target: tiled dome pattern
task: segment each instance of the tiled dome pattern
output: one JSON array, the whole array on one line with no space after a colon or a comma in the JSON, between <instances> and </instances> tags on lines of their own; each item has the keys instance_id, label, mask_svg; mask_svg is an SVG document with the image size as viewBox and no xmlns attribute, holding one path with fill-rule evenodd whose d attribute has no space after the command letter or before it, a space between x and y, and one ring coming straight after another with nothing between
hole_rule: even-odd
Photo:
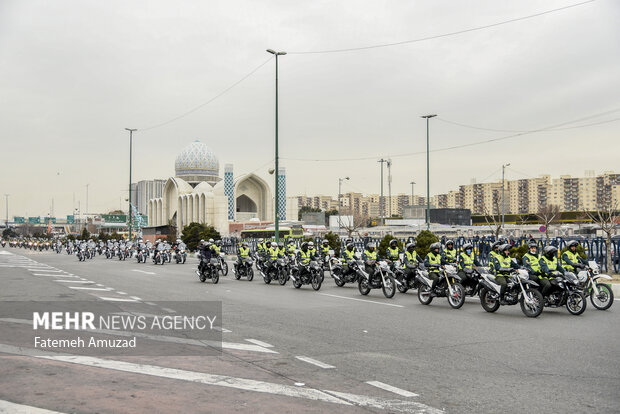
<instances>
[{"instance_id":1,"label":"tiled dome pattern","mask_svg":"<svg viewBox=\"0 0 620 414\"><path fill-rule=\"evenodd\" d=\"M219 176L219 161L211 149L205 144L197 140L196 140L182 150L180 154L177 157L175 163L175 172L178 177L190 175L195 176L202 175L215 176Z\"/></svg>"}]
</instances>

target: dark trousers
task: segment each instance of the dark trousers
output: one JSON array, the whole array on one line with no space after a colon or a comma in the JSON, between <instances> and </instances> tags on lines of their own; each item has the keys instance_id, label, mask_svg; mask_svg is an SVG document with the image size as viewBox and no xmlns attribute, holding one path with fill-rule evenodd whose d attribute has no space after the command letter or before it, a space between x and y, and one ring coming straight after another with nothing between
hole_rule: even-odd
<instances>
[{"instance_id":1,"label":"dark trousers","mask_svg":"<svg viewBox=\"0 0 620 414\"><path fill-rule=\"evenodd\" d=\"M539 284L539 288L538 286L539 291L543 294L543 296L547 295L550 291L551 287L550 280L545 277L541 277L540 275L533 275L532 274L531 279L532 280Z\"/></svg>"},{"instance_id":2,"label":"dark trousers","mask_svg":"<svg viewBox=\"0 0 620 414\"><path fill-rule=\"evenodd\" d=\"M435 272L433 272L428 274L428 278L432 280L431 289L431 290L435 288L439 279L439 273Z\"/></svg>"},{"instance_id":3,"label":"dark trousers","mask_svg":"<svg viewBox=\"0 0 620 414\"><path fill-rule=\"evenodd\" d=\"M469 287L467 286L473 285L473 279L471 276L471 274L467 274L465 271L461 270L459 270L458 275L461 279L461 281L460 283L465 287Z\"/></svg>"},{"instance_id":4,"label":"dark trousers","mask_svg":"<svg viewBox=\"0 0 620 414\"><path fill-rule=\"evenodd\" d=\"M507 287L507 283L509 278L508 276L503 276L499 275L495 277L496 282L500 285L500 297L503 297L505 293Z\"/></svg>"}]
</instances>

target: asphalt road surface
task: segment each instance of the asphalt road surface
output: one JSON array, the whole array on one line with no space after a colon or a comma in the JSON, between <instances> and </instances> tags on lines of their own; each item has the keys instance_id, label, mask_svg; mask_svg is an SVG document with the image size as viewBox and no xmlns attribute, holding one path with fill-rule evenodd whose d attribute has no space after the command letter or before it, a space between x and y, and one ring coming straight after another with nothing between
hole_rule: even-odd
<instances>
[{"instance_id":1,"label":"asphalt road surface","mask_svg":"<svg viewBox=\"0 0 620 414\"><path fill-rule=\"evenodd\" d=\"M414 290L387 300L379 289L361 297L355 284L338 288L328 275L317 293L309 285L295 290L290 281L285 286L265 284L257 274L252 282L233 279L232 272L216 284L200 282L195 274L195 258L180 266L174 263L161 266L97 257L84 263L64 254L7 248L0 250L0 301L78 301L109 302L129 312L151 314L176 311L161 308L160 301L217 301L222 303L222 349L214 356L74 356L22 346L17 340L29 321L0 318L0 413L267 413L501 413L620 412L620 314L617 303L606 311L598 311L590 305L582 316L571 316L565 308L546 309L538 319L525 318L518 306L504 307L494 314L485 313L476 299L468 299L460 310L451 310L445 298L436 298L430 306L421 305Z\"/></svg>"}]
</instances>

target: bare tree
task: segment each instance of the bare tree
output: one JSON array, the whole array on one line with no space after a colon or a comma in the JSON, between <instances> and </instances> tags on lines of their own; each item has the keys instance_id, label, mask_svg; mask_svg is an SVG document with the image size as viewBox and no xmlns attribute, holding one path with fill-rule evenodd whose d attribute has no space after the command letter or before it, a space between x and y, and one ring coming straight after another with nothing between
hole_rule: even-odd
<instances>
[{"instance_id":1,"label":"bare tree","mask_svg":"<svg viewBox=\"0 0 620 414\"><path fill-rule=\"evenodd\" d=\"M594 223L598 224L606 236L606 263L608 272L613 272L612 255L612 236L614 235L615 229L620 222L620 212L618 209L618 202L610 203L605 206L600 207L596 210L592 212L585 211L585 213Z\"/></svg>"},{"instance_id":2,"label":"bare tree","mask_svg":"<svg viewBox=\"0 0 620 414\"><path fill-rule=\"evenodd\" d=\"M502 230L502 225L501 218L499 218L497 214L490 213L485 204L483 213L485 220L491 231L494 235L497 240ZM497 199L493 199L493 209L497 212L499 212L499 202Z\"/></svg>"},{"instance_id":3,"label":"bare tree","mask_svg":"<svg viewBox=\"0 0 620 414\"><path fill-rule=\"evenodd\" d=\"M549 242L549 235L550 225L554 223L558 222L561 217L559 206L550 204L540 208L536 215L539 223L546 227L545 234L547 242Z\"/></svg>"},{"instance_id":4,"label":"bare tree","mask_svg":"<svg viewBox=\"0 0 620 414\"><path fill-rule=\"evenodd\" d=\"M358 213L353 213L355 214L349 216L345 219L339 216L339 228L344 229L347 233L349 238L360 229L366 226L368 222L368 216Z\"/></svg>"}]
</instances>

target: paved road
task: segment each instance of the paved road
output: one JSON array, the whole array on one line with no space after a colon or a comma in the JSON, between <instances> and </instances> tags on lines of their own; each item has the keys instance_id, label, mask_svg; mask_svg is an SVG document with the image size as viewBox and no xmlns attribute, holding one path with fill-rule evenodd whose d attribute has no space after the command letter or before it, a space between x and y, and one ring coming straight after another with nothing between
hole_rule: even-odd
<instances>
[{"instance_id":1,"label":"paved road","mask_svg":"<svg viewBox=\"0 0 620 414\"><path fill-rule=\"evenodd\" d=\"M590 307L581 317L570 316L565 309L546 310L538 319L525 318L518 307L502 307L495 315L484 312L478 301L469 298L461 310L452 310L444 299L436 299L429 307L419 304L415 291L388 299L378 290L363 298L353 284L340 289L328 278L318 293L306 285L298 290L291 286L265 285L260 277L251 282L225 277L216 285L198 282L192 263L158 266L98 258L80 264L75 257L7 248L0 251L0 300L71 300L108 301L152 313L159 301L221 301L223 309L223 349L219 356L167 357L70 358L65 356L33 354L30 349L16 348L8 338L0 338L0 412L17 412L16 404L30 412L36 407L63 413L244 412L318 412L493 413L620 412L620 358L616 357L620 340L618 303L605 313ZM15 322L1 321L2 326L13 329ZM104 290L76 289L77 286Z\"/></svg>"}]
</instances>

